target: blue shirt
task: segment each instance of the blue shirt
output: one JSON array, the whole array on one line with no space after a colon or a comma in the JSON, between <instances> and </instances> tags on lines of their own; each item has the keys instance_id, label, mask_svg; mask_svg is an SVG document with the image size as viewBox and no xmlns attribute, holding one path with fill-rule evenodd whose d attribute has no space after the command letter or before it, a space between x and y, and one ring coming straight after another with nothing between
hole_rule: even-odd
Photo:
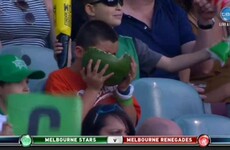
<instances>
[{"instance_id":1,"label":"blue shirt","mask_svg":"<svg viewBox=\"0 0 230 150\"><path fill-rule=\"evenodd\" d=\"M141 39L145 43L153 50L162 54L169 57L173 57L181 54L181 46L186 43L195 40L195 37L193 33L192 28L188 19L185 11L181 8L172 0L155 0L155 10L152 18L152 27L150 28L144 23L138 20L133 17L128 15L124 15L122 19L122 24L118 27L115 28L120 35L124 35L134 37ZM156 68L156 71L150 75L145 74L141 72L141 77L159 77L166 78L179 79L178 73L170 73Z\"/></svg>"}]
</instances>

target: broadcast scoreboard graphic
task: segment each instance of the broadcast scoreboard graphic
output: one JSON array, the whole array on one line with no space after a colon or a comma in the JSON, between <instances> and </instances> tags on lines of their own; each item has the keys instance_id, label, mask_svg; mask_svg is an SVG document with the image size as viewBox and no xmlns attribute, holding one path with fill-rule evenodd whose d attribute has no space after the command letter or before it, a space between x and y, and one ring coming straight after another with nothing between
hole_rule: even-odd
<instances>
[{"instance_id":1,"label":"broadcast scoreboard graphic","mask_svg":"<svg viewBox=\"0 0 230 150\"><path fill-rule=\"evenodd\" d=\"M163 137L155 136L123 136L125 137L119 136L107 136L109 137L101 136L66 136L36 136L24 135L20 137L16 137L2 136L0 138L0 146L20 146L24 147L39 146L58 146L60 145L65 146L92 145L127 145L137 145L166 146L164 145L170 146L174 145L181 146L198 146L202 147L213 146L220 146L218 145L226 146L230 145L230 137L210 137L207 135L202 135L198 137L180 136L182 137L171 137L167 136Z\"/></svg>"}]
</instances>

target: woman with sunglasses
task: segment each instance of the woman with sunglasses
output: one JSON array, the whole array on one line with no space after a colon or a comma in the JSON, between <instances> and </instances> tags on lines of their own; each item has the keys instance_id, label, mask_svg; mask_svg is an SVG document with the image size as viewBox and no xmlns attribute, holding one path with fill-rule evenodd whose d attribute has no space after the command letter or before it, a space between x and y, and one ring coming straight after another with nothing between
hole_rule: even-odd
<instances>
[{"instance_id":1,"label":"woman with sunglasses","mask_svg":"<svg viewBox=\"0 0 230 150\"><path fill-rule=\"evenodd\" d=\"M31 0L0 0L0 23L1 21L0 30L0 48L5 46L18 45L32 45L44 47L48 47L47 42L48 40L52 44L55 38L53 27L53 7L52 0L35 0L37 1Z\"/></svg>"},{"instance_id":2,"label":"woman with sunglasses","mask_svg":"<svg viewBox=\"0 0 230 150\"><path fill-rule=\"evenodd\" d=\"M138 66L137 69L137 79L144 74L148 76L155 72L156 68L164 70L171 72L176 72L191 66L195 64L208 59L209 55L206 51L201 51L191 54L179 56L171 58L164 56L161 54L152 50L144 43L140 40L124 36L119 36L119 50L117 56L119 57L125 53L128 53L133 56ZM123 4L123 0L82 0L73 2L73 17L74 23L78 24L78 26L82 22L89 20L100 20L105 22L113 27L116 27L120 25L122 20L123 12L122 8ZM55 48L55 53L57 54L61 53L63 49L61 43L56 43ZM76 33L72 33L72 38L75 38ZM76 27L76 25L74 24L71 26ZM79 22L76 20L82 20ZM78 31L75 28L74 31Z\"/></svg>"},{"instance_id":3,"label":"woman with sunglasses","mask_svg":"<svg viewBox=\"0 0 230 150\"><path fill-rule=\"evenodd\" d=\"M83 121L82 128L82 135L99 135L103 136L116 135L114 136L123 135L121 136L128 135L135 135L135 129L132 123L127 114L123 111L121 107L116 104L112 104L114 105L99 105L92 108L88 113Z\"/></svg>"}]
</instances>

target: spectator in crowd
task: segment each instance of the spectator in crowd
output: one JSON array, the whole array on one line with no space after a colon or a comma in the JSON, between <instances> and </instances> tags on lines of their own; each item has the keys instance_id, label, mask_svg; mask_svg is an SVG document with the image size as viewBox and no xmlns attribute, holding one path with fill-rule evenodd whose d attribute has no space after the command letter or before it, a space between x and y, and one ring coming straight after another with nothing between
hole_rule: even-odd
<instances>
[{"instance_id":1,"label":"spectator in crowd","mask_svg":"<svg viewBox=\"0 0 230 150\"><path fill-rule=\"evenodd\" d=\"M73 65L69 68L65 68L55 72L51 74L47 82L46 89L47 92L53 94L75 95L80 93L83 94L84 108L84 117L90 109L94 106L95 102L95 98L99 94L100 88L97 88L98 92L94 93L95 97L87 98L86 94L93 96L93 94L89 94L90 90L85 88L92 86L93 85L85 85L88 84L93 84L93 81L90 79L84 78L85 74L80 75L82 56L83 58L84 52L82 47L86 47L85 50L88 47L96 47L105 50L102 47L110 49L109 52L114 54L117 52L118 44L117 42L117 35L112 28L102 21L98 21L94 20L96 21L91 21L87 24L80 30L76 40L76 59ZM126 112L132 119L133 122L136 118L133 112L128 111L123 107ZM139 105L133 105L137 107L136 108L137 116L140 111ZM162 119L163 123L167 120ZM90 66L87 72L90 72ZM160 124L160 118L157 123ZM171 121L167 124L170 126ZM94 75L94 79L98 76ZM103 81L99 84L103 84L104 80ZM107 41L108 36L110 40ZM85 44L86 46L81 46ZM192 53L188 55L193 55ZM92 42L89 41L94 41L94 43ZM114 91L114 89L111 91L110 92ZM111 36L115 38L111 38ZM116 40L111 40L114 39ZM201 52L202 53L205 51ZM83 75L83 80L82 78Z\"/></svg>"},{"instance_id":2,"label":"spectator in crowd","mask_svg":"<svg viewBox=\"0 0 230 150\"><path fill-rule=\"evenodd\" d=\"M39 0L35 1L31 0L0 0L0 20L1 24L0 29L0 49L5 46L18 45L32 45L44 47L52 47L54 43L55 37L54 33L53 16L53 7L52 0Z\"/></svg>"},{"instance_id":3,"label":"spectator in crowd","mask_svg":"<svg viewBox=\"0 0 230 150\"><path fill-rule=\"evenodd\" d=\"M119 36L119 50L117 55L119 56L124 53L124 49L130 49L128 53L133 54L138 66L137 78L139 78L140 74L144 74L149 76L155 72L156 68L167 71L171 72L175 72L184 69L190 65L184 65L187 63L180 63L189 60L193 60L192 56L184 57L185 61L176 57L171 60L165 57L159 61L159 53L156 53L152 50L144 43L137 39L128 39L127 37ZM121 14L123 13L121 5L123 5L123 1L109 1L105 4L103 1L85 0L80 1L73 2L73 17L77 23L77 25L73 24L74 30L72 31L77 31L81 23L88 20L92 20L96 19L104 21L113 27L119 26L121 22L121 17L115 17L114 13L115 14ZM60 53L62 49L61 44L57 42L56 48L56 53ZM201 88L195 87L197 91L201 93L202 98L205 98L206 96L202 94L205 91ZM184 74L183 77L183 82L188 80ZM72 35L72 36L73 40L76 36ZM84 10L82 7L85 7L85 12ZM127 46L131 44L133 46ZM187 26L189 27L189 23ZM73 32L72 34L76 34ZM191 65L193 64L188 63Z\"/></svg>"},{"instance_id":4,"label":"spectator in crowd","mask_svg":"<svg viewBox=\"0 0 230 150\"><path fill-rule=\"evenodd\" d=\"M169 120L163 120L160 118L150 118L145 121L137 131L136 135L163 135L167 136L174 135L183 135L183 132L181 128L174 122ZM159 130L156 130L157 129ZM173 129L175 130L172 130Z\"/></svg>"},{"instance_id":5,"label":"spectator in crowd","mask_svg":"<svg viewBox=\"0 0 230 150\"><path fill-rule=\"evenodd\" d=\"M110 53L112 54L116 54L118 46L118 38L116 33L110 26L105 23L101 21L92 21L85 24L81 29L76 39L76 45L75 54L76 58L73 64L69 67L64 68L56 71L52 73L49 77L46 85L46 89L47 93L58 95L73 95L71 96L81 95L83 100L83 119L90 109L96 104L109 104L118 103L125 111L129 116L134 124L136 123L140 116L140 107L136 100L132 96L134 90L132 85L130 84L136 75L136 64L134 60L132 60L131 65L131 71L128 77L121 83L117 86L107 87L109 86L104 86L104 82L114 74L112 73L105 75L106 70L110 66L105 65L103 69L99 71L100 60L97 61L95 66L92 66L92 60L90 60L87 67L85 69L82 65L82 60L84 56L86 50L91 47L94 47Z\"/></svg>"},{"instance_id":6,"label":"spectator in crowd","mask_svg":"<svg viewBox=\"0 0 230 150\"><path fill-rule=\"evenodd\" d=\"M119 36L119 48L117 56L121 56L125 53L128 53L133 56L138 66L137 78L139 78L139 74L151 74L158 68L172 72L178 71L186 68L194 64L203 60L208 59L208 57L203 55L207 52L199 52L195 54L189 55L180 56L172 58L166 57L152 50L144 43L137 39L132 39L128 37ZM82 21L87 19L91 20L101 20L107 23L113 27L119 26L121 22L121 18L123 13L121 5L123 4L123 1L106 1L82 0L83 4L78 1L78 8L81 12L83 17L81 19L79 15L75 16ZM55 52L59 54L62 50L61 43L56 43L56 47ZM85 7L85 12L80 9L80 5ZM73 8L74 14L81 14L78 13ZM75 27L75 25L72 26ZM71 37L74 38L74 36Z\"/></svg>"},{"instance_id":7,"label":"spectator in crowd","mask_svg":"<svg viewBox=\"0 0 230 150\"><path fill-rule=\"evenodd\" d=\"M194 74L191 74L190 78L191 82L196 84L205 88L205 93L207 97L204 101L213 103L218 102L230 102L230 90L229 92L230 86L230 61L227 62L224 67L221 67L221 65L218 61L208 60L211 61L209 62L215 64L213 65L213 69L205 74L198 75ZM227 38L229 35L229 27L224 26L220 26L221 23L225 21L221 20L220 16L216 16L215 19L216 22L213 28L213 35L211 36L209 45L211 46L217 42ZM185 1L181 0L177 0L178 4L179 4L185 9L188 14L188 16L189 20L192 25L193 29L193 31L197 36L199 33L199 28L197 24L197 14L195 9L194 8L193 4L193 0L189 0ZM220 109L224 110L224 109L223 105L213 105L213 112L220 113L219 108L221 107L223 108ZM219 14L221 10L221 7L217 5L217 9ZM221 5L221 0L220 0L218 5Z\"/></svg>"},{"instance_id":8,"label":"spectator in crowd","mask_svg":"<svg viewBox=\"0 0 230 150\"><path fill-rule=\"evenodd\" d=\"M11 94L29 93L31 91L30 90L28 86L28 79L40 79L44 77L45 77L45 73L42 71L33 71L29 69L26 65L24 61L17 57L12 55L0 55L0 109L2 113L0 115L0 135L9 133L9 126L8 124L4 124L7 120L6 113L7 115L6 101L8 96ZM5 128L5 131L1 130Z\"/></svg>"},{"instance_id":9,"label":"spectator in crowd","mask_svg":"<svg viewBox=\"0 0 230 150\"><path fill-rule=\"evenodd\" d=\"M113 6L109 6L105 4L104 3L104 2L99 3L99 2L96 4L91 3L91 1L82 1L88 6L88 14L90 21L92 18L92 20L96 19L105 21L106 22L110 25L112 26L116 26L119 25L119 17L114 17L114 14L118 12L121 13L122 10L120 5L117 3L121 1L115 1L115 5L114 6L114 1L108 1L113 3ZM148 59L150 61L145 61L147 60L146 58L140 59L139 57L139 60L144 62L147 65L139 65L141 66L140 69L144 69L144 67L151 67L146 69L153 71L154 71L155 65L152 66L148 64L152 64L154 62L152 61L156 59L157 54L153 54L150 56L155 56L150 59ZM149 57L149 56L151 52L147 53L148 52L142 52L144 53L139 53L141 54ZM170 63L166 63L165 65L166 67L166 64L170 66L171 65L175 67L176 66L174 62L173 64L172 62ZM183 61L179 61L178 59L178 61L180 65L184 65ZM185 61L190 60L191 60L190 58L192 57L188 56ZM89 11L90 10L94 10L96 13L95 14ZM61 49L57 50L56 51L56 52L61 51ZM145 44L144 46L146 49L146 47L148 48ZM135 48L134 50L132 46L133 51L135 51ZM140 52L142 49L143 48L140 48ZM120 44L119 46L123 43L118 43ZM109 19L109 18L113 18L114 19ZM162 62L164 62L163 60L162 58ZM108 19L105 18L108 17ZM107 15L102 15L105 14ZM120 19L121 21L121 16ZM142 42L137 42L140 43ZM140 44L141 45L144 43ZM148 51L150 51L149 49ZM140 54L139 56L141 56ZM196 58L198 58L197 56ZM175 71L174 69L173 71ZM104 19L106 20L103 20ZM124 46L124 43L123 44Z\"/></svg>"},{"instance_id":10,"label":"spectator in crowd","mask_svg":"<svg viewBox=\"0 0 230 150\"><path fill-rule=\"evenodd\" d=\"M82 124L82 135L96 135L107 136L112 135L114 136L135 135L135 130L134 126L132 122L125 112L122 109L119 105L115 104L111 105L99 105L92 108L86 116Z\"/></svg>"},{"instance_id":11,"label":"spectator in crowd","mask_svg":"<svg viewBox=\"0 0 230 150\"><path fill-rule=\"evenodd\" d=\"M207 43L212 34L211 29L214 24L212 19L216 14L213 7L208 0L197 0L195 1L198 12L199 19L200 33L196 40L186 14L184 10L179 7L173 0L147 0L143 1L137 0L124 0L124 4L123 9L125 14L123 15L122 22L120 26L116 27L116 31L121 35L125 35L136 38L140 39L145 43L153 50L162 54L168 57L174 57L179 55L182 53L189 53L197 51L207 47ZM162 77L175 79L179 79L178 73L169 73L168 70L164 71L160 68L155 71L150 73L152 74L148 74L141 72L141 77ZM196 66L198 72L206 71L207 69L212 67L209 63L208 64Z\"/></svg>"}]
</instances>

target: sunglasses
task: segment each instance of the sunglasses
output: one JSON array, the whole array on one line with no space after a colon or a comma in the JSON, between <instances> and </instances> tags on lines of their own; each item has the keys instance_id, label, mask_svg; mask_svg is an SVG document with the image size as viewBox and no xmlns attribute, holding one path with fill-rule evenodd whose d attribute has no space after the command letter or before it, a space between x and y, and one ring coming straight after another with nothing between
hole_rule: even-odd
<instances>
[{"instance_id":1,"label":"sunglasses","mask_svg":"<svg viewBox=\"0 0 230 150\"><path fill-rule=\"evenodd\" d=\"M112 105L105 105L100 108L97 112L97 113L93 122L93 124L95 124L98 118L101 114L106 114L117 111L118 110L123 111L123 109L119 106L116 104Z\"/></svg>"},{"instance_id":2,"label":"sunglasses","mask_svg":"<svg viewBox=\"0 0 230 150\"><path fill-rule=\"evenodd\" d=\"M28 3L24 0L17 0L14 2L16 6L22 10L23 12L27 12L24 17L25 17L25 22L28 24L33 24L35 21L35 17L32 13L28 12L27 11L29 7Z\"/></svg>"},{"instance_id":3,"label":"sunglasses","mask_svg":"<svg viewBox=\"0 0 230 150\"><path fill-rule=\"evenodd\" d=\"M112 7L114 7L118 5L119 4L121 6L123 6L123 0L99 0L97 1L89 3L93 5L95 4L102 3L107 6Z\"/></svg>"}]
</instances>

